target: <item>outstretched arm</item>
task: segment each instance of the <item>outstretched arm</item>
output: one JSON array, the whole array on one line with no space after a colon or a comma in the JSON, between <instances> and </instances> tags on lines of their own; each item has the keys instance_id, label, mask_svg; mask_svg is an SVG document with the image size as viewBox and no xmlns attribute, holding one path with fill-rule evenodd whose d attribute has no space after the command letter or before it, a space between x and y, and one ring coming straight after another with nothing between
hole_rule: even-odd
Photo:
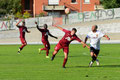
<instances>
[{"instance_id":1,"label":"outstretched arm","mask_svg":"<svg viewBox=\"0 0 120 80\"><path fill-rule=\"evenodd\" d=\"M20 22L21 24L22 20L20 20L16 25L19 29L19 26L18 26Z\"/></svg>"},{"instance_id":2,"label":"outstretched arm","mask_svg":"<svg viewBox=\"0 0 120 80\"><path fill-rule=\"evenodd\" d=\"M52 25L55 27L63 31L63 28L56 25Z\"/></svg>"},{"instance_id":3,"label":"outstretched arm","mask_svg":"<svg viewBox=\"0 0 120 80\"><path fill-rule=\"evenodd\" d=\"M35 22L36 26L39 31L42 31L41 27L40 29L39 27L37 23L38 22Z\"/></svg>"},{"instance_id":4,"label":"outstretched arm","mask_svg":"<svg viewBox=\"0 0 120 80\"><path fill-rule=\"evenodd\" d=\"M87 44L82 41L81 40L81 43L85 49L86 46L89 50L90 48Z\"/></svg>"},{"instance_id":5,"label":"outstretched arm","mask_svg":"<svg viewBox=\"0 0 120 80\"><path fill-rule=\"evenodd\" d=\"M58 39L58 38L54 36L49 32L48 31L48 35L56 39Z\"/></svg>"},{"instance_id":6,"label":"outstretched arm","mask_svg":"<svg viewBox=\"0 0 120 80\"><path fill-rule=\"evenodd\" d=\"M102 36L108 39L106 40L110 40L111 39L107 36L109 35L107 35Z\"/></svg>"}]
</instances>

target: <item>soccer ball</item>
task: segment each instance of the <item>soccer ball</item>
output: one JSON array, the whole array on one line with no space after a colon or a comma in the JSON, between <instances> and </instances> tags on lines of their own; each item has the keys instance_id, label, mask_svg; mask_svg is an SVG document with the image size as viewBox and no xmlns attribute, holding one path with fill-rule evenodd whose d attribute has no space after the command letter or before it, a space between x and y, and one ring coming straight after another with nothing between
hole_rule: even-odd
<instances>
[{"instance_id":1,"label":"soccer ball","mask_svg":"<svg viewBox=\"0 0 120 80\"><path fill-rule=\"evenodd\" d=\"M66 14L69 14L70 13L70 9L68 8L66 8L65 11Z\"/></svg>"}]
</instances>

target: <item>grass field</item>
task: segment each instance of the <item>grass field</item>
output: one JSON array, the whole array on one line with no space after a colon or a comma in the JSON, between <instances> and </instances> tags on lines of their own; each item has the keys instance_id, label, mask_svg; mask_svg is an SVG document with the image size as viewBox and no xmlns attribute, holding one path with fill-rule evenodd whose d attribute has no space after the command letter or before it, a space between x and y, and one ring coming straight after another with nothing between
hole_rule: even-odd
<instances>
[{"instance_id":1,"label":"grass field","mask_svg":"<svg viewBox=\"0 0 120 80\"><path fill-rule=\"evenodd\" d=\"M70 49L69 58L68 62L66 66L68 68L64 69L63 70L62 65L64 57L62 50L58 53L54 61L53 62L48 59L45 58L45 54L44 50L41 54L38 54L38 48L43 47L42 45L29 45L23 49L22 54L18 55L17 53L18 47L21 45L10 45L0 46L0 80L120 80L120 44L102 44L101 46L101 50L100 54L99 59L101 63L101 66L99 67L96 66L96 63L94 63L93 67L88 67L88 64L91 60L88 49L87 48L85 49L81 47L83 46L76 44L77 45L73 44L75 45L70 45ZM52 56L53 48L54 50L55 45L51 45L50 56Z\"/></svg>"}]
</instances>

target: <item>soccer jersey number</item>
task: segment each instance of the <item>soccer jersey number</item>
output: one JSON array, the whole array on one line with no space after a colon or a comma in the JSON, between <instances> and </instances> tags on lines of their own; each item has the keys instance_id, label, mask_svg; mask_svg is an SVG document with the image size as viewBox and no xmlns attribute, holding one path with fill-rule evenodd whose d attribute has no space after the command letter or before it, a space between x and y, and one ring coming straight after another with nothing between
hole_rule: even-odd
<instances>
[{"instance_id":1,"label":"soccer jersey number","mask_svg":"<svg viewBox=\"0 0 120 80\"><path fill-rule=\"evenodd\" d=\"M71 38L69 37L64 38L67 39L69 41L71 41Z\"/></svg>"}]
</instances>

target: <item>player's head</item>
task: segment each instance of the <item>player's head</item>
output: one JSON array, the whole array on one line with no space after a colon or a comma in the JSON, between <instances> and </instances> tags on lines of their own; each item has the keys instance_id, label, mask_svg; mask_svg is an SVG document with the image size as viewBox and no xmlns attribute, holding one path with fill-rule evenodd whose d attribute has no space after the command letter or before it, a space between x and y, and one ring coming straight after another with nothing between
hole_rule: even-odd
<instances>
[{"instance_id":1,"label":"player's head","mask_svg":"<svg viewBox=\"0 0 120 80\"><path fill-rule=\"evenodd\" d=\"M47 29L48 27L48 25L46 24L44 24L44 29Z\"/></svg>"},{"instance_id":2,"label":"player's head","mask_svg":"<svg viewBox=\"0 0 120 80\"><path fill-rule=\"evenodd\" d=\"M74 27L71 32L71 35L74 35L77 31L76 27L75 29Z\"/></svg>"},{"instance_id":3,"label":"player's head","mask_svg":"<svg viewBox=\"0 0 120 80\"><path fill-rule=\"evenodd\" d=\"M97 31L98 27L97 25L93 25L92 28L93 33L94 32Z\"/></svg>"},{"instance_id":4,"label":"player's head","mask_svg":"<svg viewBox=\"0 0 120 80\"><path fill-rule=\"evenodd\" d=\"M25 26L25 21L23 21L22 24L22 26Z\"/></svg>"}]
</instances>

